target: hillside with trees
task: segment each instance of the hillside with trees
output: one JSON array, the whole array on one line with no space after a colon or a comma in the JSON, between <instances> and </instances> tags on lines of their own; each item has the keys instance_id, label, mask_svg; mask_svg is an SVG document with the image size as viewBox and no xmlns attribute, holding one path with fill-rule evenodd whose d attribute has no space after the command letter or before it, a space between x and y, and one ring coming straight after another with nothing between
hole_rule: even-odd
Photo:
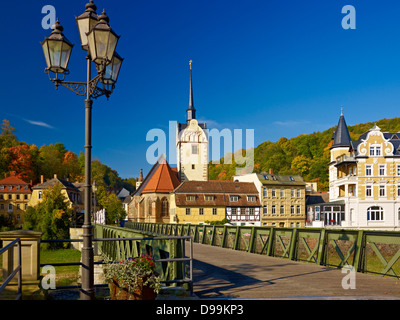
<instances>
[{"instance_id":1,"label":"hillside with trees","mask_svg":"<svg viewBox=\"0 0 400 320\"><path fill-rule=\"evenodd\" d=\"M15 133L15 129L8 120L3 120L0 127L0 178L10 174L14 170L20 178L26 182L39 183L43 174L44 180L53 178L54 174L63 179L67 179L73 182L84 182L84 153L77 154L65 148L64 144L59 142L48 145L42 145L40 148L34 144L30 145L24 142L19 141ZM119 175L117 171L104 164L99 160L92 160L92 178L98 185L110 188L124 188L132 192L134 191L136 182L134 178L128 179L122 179Z\"/></svg>"},{"instance_id":2,"label":"hillside with trees","mask_svg":"<svg viewBox=\"0 0 400 320\"><path fill-rule=\"evenodd\" d=\"M283 137L276 142L266 141L262 143L254 149L254 172L268 172L271 168L275 174L300 174L306 181L310 181L314 180L319 182L319 190L327 190L329 182L328 173L328 164L330 160L330 154L329 149L332 143L332 136L337 127L333 127L321 132L315 132L311 134L304 134L290 139ZM359 124L348 127L350 134L352 140L358 140L359 136L373 127L375 124L379 126L383 132L400 132L400 118L393 118L391 119L382 119L378 121ZM224 164L224 158L221 158L220 164L215 164L209 163L209 179L214 180L230 180L236 173L236 168L242 166L234 162L231 164Z\"/></svg>"}]
</instances>

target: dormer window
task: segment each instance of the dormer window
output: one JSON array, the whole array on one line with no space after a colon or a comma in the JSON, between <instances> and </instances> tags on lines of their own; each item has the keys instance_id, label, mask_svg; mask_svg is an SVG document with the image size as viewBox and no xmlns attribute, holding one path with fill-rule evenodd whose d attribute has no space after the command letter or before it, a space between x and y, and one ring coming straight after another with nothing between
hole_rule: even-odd
<instances>
[{"instance_id":1,"label":"dormer window","mask_svg":"<svg viewBox=\"0 0 400 320\"><path fill-rule=\"evenodd\" d=\"M195 201L196 200L196 196L194 195L186 195L186 201Z\"/></svg>"},{"instance_id":2,"label":"dormer window","mask_svg":"<svg viewBox=\"0 0 400 320\"><path fill-rule=\"evenodd\" d=\"M206 201L214 201L215 197L214 195L206 195L204 196L205 200Z\"/></svg>"},{"instance_id":3,"label":"dormer window","mask_svg":"<svg viewBox=\"0 0 400 320\"><path fill-rule=\"evenodd\" d=\"M250 202L256 202L256 196L247 196L247 201Z\"/></svg>"},{"instance_id":4,"label":"dormer window","mask_svg":"<svg viewBox=\"0 0 400 320\"><path fill-rule=\"evenodd\" d=\"M236 195L233 196L232 194L230 197L230 201L233 202L237 202L239 197Z\"/></svg>"}]
</instances>

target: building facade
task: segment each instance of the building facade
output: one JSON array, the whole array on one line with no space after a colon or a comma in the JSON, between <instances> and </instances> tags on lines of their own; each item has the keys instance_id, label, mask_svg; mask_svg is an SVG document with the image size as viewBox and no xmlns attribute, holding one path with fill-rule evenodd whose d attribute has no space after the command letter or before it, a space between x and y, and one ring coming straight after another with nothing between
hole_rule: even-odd
<instances>
[{"instance_id":1,"label":"building facade","mask_svg":"<svg viewBox=\"0 0 400 320\"><path fill-rule=\"evenodd\" d=\"M257 189L261 200L261 226L290 227L304 227L306 214L305 201L306 193L305 188L306 184L300 175L281 175L273 174L271 169L268 173L255 173L239 176L234 176L234 181L248 182L252 182Z\"/></svg>"},{"instance_id":2,"label":"building facade","mask_svg":"<svg viewBox=\"0 0 400 320\"><path fill-rule=\"evenodd\" d=\"M54 186L56 184L61 184L62 187L61 192L64 196L66 200L68 208L72 210L74 214L73 220L77 221L81 221L83 218L84 207L83 200L83 183L73 183L69 181L63 179L59 179L55 173L53 180L52 179L45 181L43 179L43 175L42 178L41 183L36 185L32 187L32 192L31 197L28 203L29 206L35 207L38 203L42 201L44 192L50 187Z\"/></svg>"},{"instance_id":3,"label":"building facade","mask_svg":"<svg viewBox=\"0 0 400 320\"><path fill-rule=\"evenodd\" d=\"M400 134L384 132L376 125L367 132L361 135L357 141L351 141L347 126L342 112L340 117L337 130L333 138L333 143L330 150L331 154L331 161L329 165L329 202L321 205L319 209L311 207L310 212L312 220L321 225L328 226L338 226L346 228L397 230L400 226Z\"/></svg>"},{"instance_id":4,"label":"building facade","mask_svg":"<svg viewBox=\"0 0 400 320\"><path fill-rule=\"evenodd\" d=\"M11 222L15 225L19 226L23 224L23 214L27 207L31 197L31 184L24 181L17 177L15 172L12 172L10 176L6 176L5 178L0 180L0 214L4 216Z\"/></svg>"},{"instance_id":5,"label":"building facade","mask_svg":"<svg viewBox=\"0 0 400 320\"><path fill-rule=\"evenodd\" d=\"M231 224L240 226L242 225L261 226L260 213L260 201L258 192L253 183L229 181L211 181L185 181L173 191L174 202L175 206L171 208L171 222L197 224L203 224L212 221L220 221L226 218Z\"/></svg>"}]
</instances>

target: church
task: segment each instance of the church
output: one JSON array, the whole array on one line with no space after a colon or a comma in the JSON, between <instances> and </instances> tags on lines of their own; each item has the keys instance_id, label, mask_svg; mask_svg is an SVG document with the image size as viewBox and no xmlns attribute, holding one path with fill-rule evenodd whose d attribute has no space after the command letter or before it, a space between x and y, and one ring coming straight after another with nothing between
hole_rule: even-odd
<instances>
[{"instance_id":1,"label":"church","mask_svg":"<svg viewBox=\"0 0 400 320\"><path fill-rule=\"evenodd\" d=\"M232 210L240 213L232 219L243 224L260 225L260 202L258 193L253 183L226 181L222 183L208 180L209 142L206 123L200 123L196 117L196 110L194 106L192 75L192 61L190 61L189 98L188 107L186 111L186 123L177 123L176 132L176 150L177 168L171 168L164 155L160 156L144 179L142 169L137 182L137 187L128 206L128 220L139 222L166 223L204 223L209 220L224 220ZM234 199L237 201L231 203L225 199Z\"/></svg>"}]
</instances>

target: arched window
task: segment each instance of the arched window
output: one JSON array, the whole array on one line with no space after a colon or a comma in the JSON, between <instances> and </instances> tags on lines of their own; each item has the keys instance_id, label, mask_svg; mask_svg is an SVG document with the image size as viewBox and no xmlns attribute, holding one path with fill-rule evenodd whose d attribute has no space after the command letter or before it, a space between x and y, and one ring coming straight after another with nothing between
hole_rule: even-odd
<instances>
[{"instance_id":1,"label":"arched window","mask_svg":"<svg viewBox=\"0 0 400 320\"><path fill-rule=\"evenodd\" d=\"M161 213L162 217L168 217L169 215L169 204L167 198L163 198L161 204Z\"/></svg>"},{"instance_id":2,"label":"arched window","mask_svg":"<svg viewBox=\"0 0 400 320\"><path fill-rule=\"evenodd\" d=\"M383 207L376 206L372 206L367 209L367 220L370 221L380 221L384 220L383 214L384 212L382 208Z\"/></svg>"}]
</instances>

